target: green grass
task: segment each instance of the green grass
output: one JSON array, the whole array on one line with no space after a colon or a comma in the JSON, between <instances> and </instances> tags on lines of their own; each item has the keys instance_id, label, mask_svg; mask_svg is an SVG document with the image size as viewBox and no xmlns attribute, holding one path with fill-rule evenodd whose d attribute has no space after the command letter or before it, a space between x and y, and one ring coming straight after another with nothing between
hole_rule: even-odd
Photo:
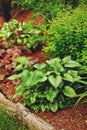
<instances>
[{"instance_id":1,"label":"green grass","mask_svg":"<svg viewBox=\"0 0 87 130\"><path fill-rule=\"evenodd\" d=\"M4 108L0 108L0 130L28 130L30 129L26 126L23 126L20 122L14 119L11 114L7 114L6 110Z\"/></svg>"}]
</instances>

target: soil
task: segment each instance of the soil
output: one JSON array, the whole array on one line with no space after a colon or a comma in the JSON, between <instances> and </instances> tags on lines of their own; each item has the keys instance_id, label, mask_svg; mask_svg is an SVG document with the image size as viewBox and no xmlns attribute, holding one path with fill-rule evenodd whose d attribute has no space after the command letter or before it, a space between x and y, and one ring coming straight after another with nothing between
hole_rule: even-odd
<instances>
[{"instance_id":1,"label":"soil","mask_svg":"<svg viewBox=\"0 0 87 130\"><path fill-rule=\"evenodd\" d=\"M37 115L42 118L48 122L56 128L56 130L87 130L87 104L81 104L77 106L76 107L71 109L59 110L55 113L49 112L43 112L45 113L40 112L35 115ZM4 79L5 75L4 76L5 71L6 70L1 68L0 71L0 91L2 91L11 101L12 99L12 98L15 93L15 85L11 84L13 83L9 81L5 79ZM22 12L18 13L15 17L17 19L21 22L26 22L30 20L33 20L35 25L37 26L42 22L43 22L44 19L41 17L35 18L37 19L32 19L32 12L30 11L26 11L28 12ZM29 53L28 59L29 58L31 62L31 64L34 64L38 62L38 63L45 62L46 58L49 58L49 56L45 53L39 49L38 51L31 53L33 52ZM18 97L13 101L16 102L20 102L22 99L22 97ZM4 22L3 18L1 16L0 18L0 24L1 26ZM3 84L3 79L5 80L5 81ZM2 42L0 39L0 43Z\"/></svg>"}]
</instances>

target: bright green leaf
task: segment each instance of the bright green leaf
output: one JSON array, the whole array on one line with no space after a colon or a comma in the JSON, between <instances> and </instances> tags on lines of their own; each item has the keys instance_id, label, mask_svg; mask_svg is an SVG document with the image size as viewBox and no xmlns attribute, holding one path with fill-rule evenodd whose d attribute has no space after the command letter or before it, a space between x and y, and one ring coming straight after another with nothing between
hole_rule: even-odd
<instances>
[{"instance_id":1,"label":"bright green leaf","mask_svg":"<svg viewBox=\"0 0 87 130\"><path fill-rule=\"evenodd\" d=\"M62 60L62 61L64 64L71 60L71 56L66 56L68 57L64 57Z\"/></svg>"},{"instance_id":2,"label":"bright green leaf","mask_svg":"<svg viewBox=\"0 0 87 130\"><path fill-rule=\"evenodd\" d=\"M58 109L58 103L56 102L52 104L50 104L50 108L52 112L56 112Z\"/></svg>"},{"instance_id":3,"label":"bright green leaf","mask_svg":"<svg viewBox=\"0 0 87 130\"><path fill-rule=\"evenodd\" d=\"M16 72L22 70L23 70L23 66L24 65L20 64L19 65L18 64L14 70L14 72Z\"/></svg>"},{"instance_id":4,"label":"bright green leaf","mask_svg":"<svg viewBox=\"0 0 87 130\"><path fill-rule=\"evenodd\" d=\"M64 80L66 80L70 82L74 82L73 78L70 74L66 73L64 75Z\"/></svg>"},{"instance_id":5,"label":"bright green leaf","mask_svg":"<svg viewBox=\"0 0 87 130\"><path fill-rule=\"evenodd\" d=\"M53 102L54 98L57 96L58 92L58 90L56 90L50 89L49 92L47 92L46 96L47 100L50 100L48 101Z\"/></svg>"},{"instance_id":6,"label":"bright green leaf","mask_svg":"<svg viewBox=\"0 0 87 130\"><path fill-rule=\"evenodd\" d=\"M33 67L40 70L44 68L45 68L46 64L42 63L43 64L35 64Z\"/></svg>"},{"instance_id":7,"label":"bright green leaf","mask_svg":"<svg viewBox=\"0 0 87 130\"><path fill-rule=\"evenodd\" d=\"M81 65L77 62L73 60L68 61L65 65L65 67L71 68L80 67Z\"/></svg>"},{"instance_id":8,"label":"bright green leaf","mask_svg":"<svg viewBox=\"0 0 87 130\"><path fill-rule=\"evenodd\" d=\"M14 61L24 65L29 64L29 60L25 57L23 56L22 56L15 58Z\"/></svg>"},{"instance_id":9,"label":"bright green leaf","mask_svg":"<svg viewBox=\"0 0 87 130\"><path fill-rule=\"evenodd\" d=\"M30 97L31 104L35 103L36 99L35 97Z\"/></svg>"},{"instance_id":10,"label":"bright green leaf","mask_svg":"<svg viewBox=\"0 0 87 130\"><path fill-rule=\"evenodd\" d=\"M15 75L8 77L9 80L14 80L20 78L22 78L22 73L19 73L21 74Z\"/></svg>"},{"instance_id":11,"label":"bright green leaf","mask_svg":"<svg viewBox=\"0 0 87 130\"><path fill-rule=\"evenodd\" d=\"M49 82L55 87L53 88L56 88L61 84L62 80L61 76L57 76L55 77L52 75L48 77Z\"/></svg>"},{"instance_id":12,"label":"bright green leaf","mask_svg":"<svg viewBox=\"0 0 87 130\"><path fill-rule=\"evenodd\" d=\"M65 86L64 90L63 91L64 95L71 98L78 96L77 95L73 88L72 88L69 86Z\"/></svg>"}]
</instances>

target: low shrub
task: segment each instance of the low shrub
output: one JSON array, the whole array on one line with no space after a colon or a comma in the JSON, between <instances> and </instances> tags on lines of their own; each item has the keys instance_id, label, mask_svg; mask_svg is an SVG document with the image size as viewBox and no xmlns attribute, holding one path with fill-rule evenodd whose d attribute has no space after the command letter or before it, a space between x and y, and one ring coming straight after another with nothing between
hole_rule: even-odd
<instances>
[{"instance_id":1,"label":"low shrub","mask_svg":"<svg viewBox=\"0 0 87 130\"><path fill-rule=\"evenodd\" d=\"M87 86L87 82L84 80L86 76L83 78L82 74L84 74L84 70L83 73L80 67L82 66L79 63L73 60L72 61L70 56L66 56L68 57L62 58L64 59L56 58L49 60L47 60L46 63L38 64L36 64L32 66L28 66L29 62L25 57L19 57L14 59L15 62L19 63L17 67L13 70L18 74L13 75L8 78L10 80L21 79L21 83L17 86L16 87L16 95L23 95L23 99L24 105L25 105L32 108L36 112L38 112L40 109L42 112L46 111L50 111L55 112L59 109L64 109L62 108L73 106L73 105L79 97L82 98L87 95L86 86Z\"/></svg>"},{"instance_id":2,"label":"low shrub","mask_svg":"<svg viewBox=\"0 0 87 130\"><path fill-rule=\"evenodd\" d=\"M83 59L84 56L83 56L86 50L87 44L87 14L86 16L87 11L86 6L79 6L77 9L69 11L66 10L63 12L60 11L57 15L57 17L45 28L43 32L46 37L47 41L46 46L44 48L45 51L51 54L52 57L57 57L63 58L64 56L71 55L72 57L72 59L74 59L85 65L86 65L86 60Z\"/></svg>"}]
</instances>

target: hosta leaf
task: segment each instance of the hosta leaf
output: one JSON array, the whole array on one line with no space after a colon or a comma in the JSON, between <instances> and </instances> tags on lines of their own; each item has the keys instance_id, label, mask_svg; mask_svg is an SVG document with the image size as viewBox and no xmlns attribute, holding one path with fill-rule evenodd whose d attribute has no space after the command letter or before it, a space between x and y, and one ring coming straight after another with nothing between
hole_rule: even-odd
<instances>
[{"instance_id":1,"label":"hosta leaf","mask_svg":"<svg viewBox=\"0 0 87 130\"><path fill-rule=\"evenodd\" d=\"M52 112L56 112L58 109L58 103L56 102L52 104L50 104L50 108Z\"/></svg>"},{"instance_id":2,"label":"hosta leaf","mask_svg":"<svg viewBox=\"0 0 87 130\"><path fill-rule=\"evenodd\" d=\"M57 63L60 63L61 59L57 58L55 58L53 59L45 61L51 66L54 66L56 62Z\"/></svg>"},{"instance_id":3,"label":"hosta leaf","mask_svg":"<svg viewBox=\"0 0 87 130\"><path fill-rule=\"evenodd\" d=\"M42 63L43 64L35 64L33 67L40 70L41 69L45 68L46 64Z\"/></svg>"},{"instance_id":4,"label":"hosta leaf","mask_svg":"<svg viewBox=\"0 0 87 130\"><path fill-rule=\"evenodd\" d=\"M28 76L27 80L25 84L27 87L32 86L32 82L34 73L33 71L29 72L28 71Z\"/></svg>"},{"instance_id":5,"label":"hosta leaf","mask_svg":"<svg viewBox=\"0 0 87 130\"><path fill-rule=\"evenodd\" d=\"M77 95L73 88L72 88L69 86L65 86L64 90L63 91L64 95L71 98L78 96Z\"/></svg>"},{"instance_id":6,"label":"hosta leaf","mask_svg":"<svg viewBox=\"0 0 87 130\"><path fill-rule=\"evenodd\" d=\"M17 75L14 75L7 78L10 80L14 80L22 77L22 73L21 73Z\"/></svg>"},{"instance_id":7,"label":"hosta leaf","mask_svg":"<svg viewBox=\"0 0 87 130\"><path fill-rule=\"evenodd\" d=\"M73 80L74 81L78 81L82 78L78 75L78 71L70 70L69 69L68 74L70 74L72 76Z\"/></svg>"},{"instance_id":8,"label":"hosta leaf","mask_svg":"<svg viewBox=\"0 0 87 130\"><path fill-rule=\"evenodd\" d=\"M57 96L58 92L58 90L56 90L50 89L49 92L47 92L46 96L47 100L50 100L48 101L53 102L54 98Z\"/></svg>"},{"instance_id":9,"label":"hosta leaf","mask_svg":"<svg viewBox=\"0 0 87 130\"><path fill-rule=\"evenodd\" d=\"M22 76L22 80L25 81L27 80L29 75L29 72L26 68L24 71L23 69Z\"/></svg>"},{"instance_id":10,"label":"hosta leaf","mask_svg":"<svg viewBox=\"0 0 87 130\"><path fill-rule=\"evenodd\" d=\"M71 60L71 56L66 56L68 57L64 57L62 60L63 63L66 63Z\"/></svg>"},{"instance_id":11,"label":"hosta leaf","mask_svg":"<svg viewBox=\"0 0 87 130\"><path fill-rule=\"evenodd\" d=\"M82 66L77 62L73 60L68 61L65 65L65 67L73 68Z\"/></svg>"},{"instance_id":12,"label":"hosta leaf","mask_svg":"<svg viewBox=\"0 0 87 130\"><path fill-rule=\"evenodd\" d=\"M72 76L70 74L66 73L64 75L64 79L70 82L73 82L74 81Z\"/></svg>"},{"instance_id":13,"label":"hosta leaf","mask_svg":"<svg viewBox=\"0 0 87 130\"><path fill-rule=\"evenodd\" d=\"M37 70L35 71L34 72L32 81L32 85L34 85L40 82L43 82L47 80L47 78L41 71Z\"/></svg>"},{"instance_id":14,"label":"hosta leaf","mask_svg":"<svg viewBox=\"0 0 87 130\"><path fill-rule=\"evenodd\" d=\"M61 76L57 76L55 77L52 75L48 77L49 82L55 87L53 88L56 88L61 84L62 80Z\"/></svg>"},{"instance_id":15,"label":"hosta leaf","mask_svg":"<svg viewBox=\"0 0 87 130\"><path fill-rule=\"evenodd\" d=\"M41 108L42 112L45 112L45 108L46 109L44 105L42 103Z\"/></svg>"},{"instance_id":16,"label":"hosta leaf","mask_svg":"<svg viewBox=\"0 0 87 130\"><path fill-rule=\"evenodd\" d=\"M25 87L21 84L17 86L16 89L16 95L22 95L23 92L25 88L23 88Z\"/></svg>"},{"instance_id":17,"label":"hosta leaf","mask_svg":"<svg viewBox=\"0 0 87 130\"><path fill-rule=\"evenodd\" d=\"M73 70L68 70L70 71L66 71L68 72L64 74L64 79L70 82L75 82L80 80L81 78L82 77L78 76L78 72Z\"/></svg>"},{"instance_id":18,"label":"hosta leaf","mask_svg":"<svg viewBox=\"0 0 87 130\"><path fill-rule=\"evenodd\" d=\"M56 59L53 59L49 61L46 62L54 69L55 73L58 73L64 71L64 69L62 65L60 64L61 60L58 58L54 58Z\"/></svg>"},{"instance_id":19,"label":"hosta leaf","mask_svg":"<svg viewBox=\"0 0 87 130\"><path fill-rule=\"evenodd\" d=\"M25 57L23 56L21 56L14 59L15 63L16 62L24 65L29 64L29 60Z\"/></svg>"},{"instance_id":20,"label":"hosta leaf","mask_svg":"<svg viewBox=\"0 0 87 130\"><path fill-rule=\"evenodd\" d=\"M35 97L30 97L31 104L35 103L36 99Z\"/></svg>"},{"instance_id":21,"label":"hosta leaf","mask_svg":"<svg viewBox=\"0 0 87 130\"><path fill-rule=\"evenodd\" d=\"M17 72L18 71L23 70L23 66L24 65L21 64L17 65L13 72Z\"/></svg>"}]
</instances>

